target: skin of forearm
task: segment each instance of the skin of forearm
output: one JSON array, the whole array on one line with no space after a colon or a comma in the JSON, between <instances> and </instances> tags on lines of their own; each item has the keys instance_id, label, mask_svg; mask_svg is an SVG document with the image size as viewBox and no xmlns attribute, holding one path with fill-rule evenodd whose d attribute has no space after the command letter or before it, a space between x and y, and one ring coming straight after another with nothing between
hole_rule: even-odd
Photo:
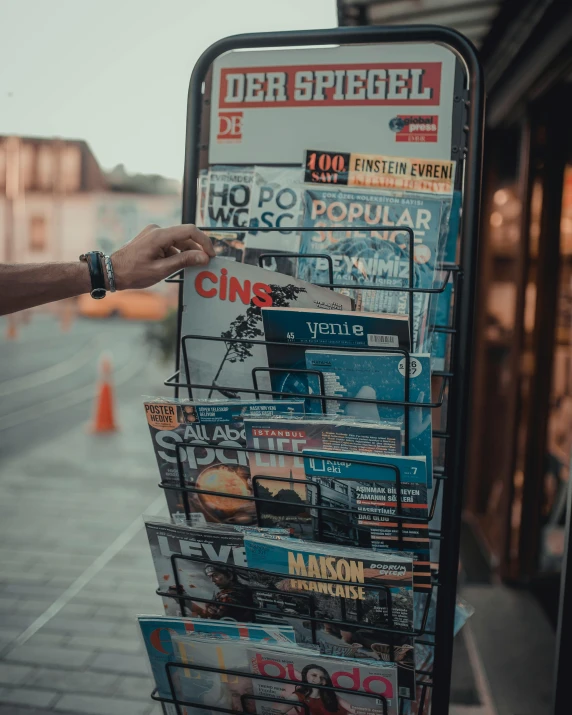
<instances>
[{"instance_id":1,"label":"skin of forearm","mask_svg":"<svg viewBox=\"0 0 572 715\"><path fill-rule=\"evenodd\" d=\"M0 265L0 315L4 315L89 292L91 285L87 263L77 261L73 263L19 264Z\"/></svg>"}]
</instances>

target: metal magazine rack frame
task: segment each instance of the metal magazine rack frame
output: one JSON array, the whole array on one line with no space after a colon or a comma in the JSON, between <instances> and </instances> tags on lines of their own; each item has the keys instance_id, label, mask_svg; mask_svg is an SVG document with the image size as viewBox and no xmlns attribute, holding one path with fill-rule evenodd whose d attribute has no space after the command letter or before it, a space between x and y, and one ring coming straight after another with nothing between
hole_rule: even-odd
<instances>
[{"instance_id":1,"label":"metal magazine rack frame","mask_svg":"<svg viewBox=\"0 0 572 715\"><path fill-rule=\"evenodd\" d=\"M452 159L457 161L457 188L463 189L459 263L439 265L445 277L440 287L429 289L412 288L413 252L409 253L409 287L346 285L353 290L395 290L408 293L411 316L414 293L442 293L451 278L453 285L450 324L434 326L434 331L448 334L451 338L444 370L431 374L442 379L438 400L428 403L409 402L409 350L383 349L403 355L406 362L403 402L352 398L357 402L403 406L404 412L404 455L409 453L409 410L416 407L445 408L445 423L442 429L433 431L433 438L444 442L442 465L434 465L435 492L426 518L403 515L398 487L396 503L399 543L401 543L403 522L428 523L434 515L440 488L442 493L442 521L440 529L432 530L428 536L440 542L439 564L427 594L420 628L396 629L391 616L391 595L388 600L388 623L378 627L391 639L400 634L415 637L417 642L435 648L432 671L417 670L418 713L427 712L428 688L432 689L431 708L435 715L448 713L453 649L453 638L463 483L470 412L471 367L478 246L484 94L481 68L473 45L460 34L448 28L418 25L414 26L370 27L239 35L223 39L206 50L195 66L189 88L183 200L183 223L193 223L196 212L196 186L199 173L199 151L206 148L200 142L204 81L213 62L220 54L236 49L423 42L438 43L453 51L464 68L455 81ZM177 340L186 363L184 375L188 375L188 343L193 340L223 341L219 336L181 335L183 296L182 276L170 280L179 283L179 310ZM171 673L173 667L212 670L238 676L244 674L170 662L165 665L172 698L163 698L153 693L153 700L173 704L179 714L183 706L193 707L198 704L177 699ZM164 382L178 394L180 389L211 388L181 380L180 350L176 350L176 372ZM259 388L256 373L273 369L254 368L252 389L227 386L235 391L253 395L305 397ZM189 494L200 490L185 485L179 448L177 454L179 484L160 486L181 492L187 512ZM426 629L429 604L434 591L437 595L435 630ZM160 595L177 599L184 613L185 601L201 601L196 598L158 591ZM323 405L339 398L325 395L323 380L319 381L321 393L311 395ZM253 496L240 497L254 502L257 510L265 500L256 494L256 485ZM328 284L318 284L332 289L344 287L334 282L330 263ZM310 507L320 515L329 508L318 501ZM236 338L238 342L267 345L269 341ZM247 699L277 702L274 698L247 695ZM267 450L242 448L246 452L286 453ZM412 229L391 226L408 233L412 242ZM351 348L375 353L379 348ZM216 711L234 713L242 712L212 707ZM395 474L396 486L401 486L398 468ZM387 712L386 699L376 696ZM339 453L344 461L360 463ZM404 699L400 698L400 714L404 708ZM241 699L242 708L246 712L246 701ZM270 254L262 254L259 263ZM249 674L248 678L266 678ZM378 226L369 230L384 230Z\"/></svg>"}]
</instances>

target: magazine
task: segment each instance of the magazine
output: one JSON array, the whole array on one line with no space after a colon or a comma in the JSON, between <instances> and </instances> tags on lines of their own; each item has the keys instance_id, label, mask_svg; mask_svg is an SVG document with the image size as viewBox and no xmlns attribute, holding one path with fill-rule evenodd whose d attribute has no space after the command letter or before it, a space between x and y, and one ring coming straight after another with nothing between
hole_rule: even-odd
<instances>
[{"instance_id":1,"label":"magazine","mask_svg":"<svg viewBox=\"0 0 572 715\"><path fill-rule=\"evenodd\" d=\"M358 663L341 658L266 645L250 646L247 652L251 673L265 677L265 679L252 678L252 690L255 701L257 715L294 715L304 711L309 715L323 715L327 713L346 715L397 715L397 672L395 664L364 660ZM329 688L341 688L342 692L335 692ZM307 709L301 711L300 705L304 705ZM383 709L382 697L387 709Z\"/></svg>"},{"instance_id":2,"label":"magazine","mask_svg":"<svg viewBox=\"0 0 572 715\"><path fill-rule=\"evenodd\" d=\"M257 617L258 622L288 623L295 629L297 643L317 643L322 653L359 659L364 658L395 662L398 666L399 696L413 698L415 682L413 639L408 634L388 633L384 628L407 631L413 628L413 578L411 557L387 552L378 552L327 544L287 540L280 541L247 534L244 540L247 561L251 569L259 569L261 573L251 574L251 583L257 580L260 589L254 589L254 600L260 607Z\"/></svg>"},{"instance_id":3,"label":"magazine","mask_svg":"<svg viewBox=\"0 0 572 715\"><path fill-rule=\"evenodd\" d=\"M248 524L253 523L255 510L251 501L241 497L251 496L247 454L243 451L235 451L232 447L245 447L243 419L246 414L269 417L276 414L291 415L304 413L303 400L265 401L224 401L205 403L165 398L156 398L145 401L145 409L162 483L168 487L194 487L205 492L187 492L167 487L165 492L170 514L175 521L191 519L196 525L207 522ZM230 497L206 492L226 492Z\"/></svg>"},{"instance_id":4,"label":"magazine","mask_svg":"<svg viewBox=\"0 0 572 715\"><path fill-rule=\"evenodd\" d=\"M257 524L263 527L279 527L289 529L293 536L306 539L319 538L320 520L310 504L317 503L318 489L306 480L302 451L309 448L326 449L336 452L361 451L382 454L401 454L401 430L398 426L323 417L314 419L245 419L245 435L247 446L250 450L248 457L254 495L262 500L257 503ZM264 451L277 451L284 454L269 454Z\"/></svg>"},{"instance_id":5,"label":"magazine","mask_svg":"<svg viewBox=\"0 0 572 715\"><path fill-rule=\"evenodd\" d=\"M409 356L409 379L406 378L406 357L393 353L328 352L321 350L306 350L306 365L309 369L321 371L324 380L325 394L339 397L360 398L372 400L431 404L431 370L429 354ZM408 409L409 428L408 443L403 445L405 454L425 457L427 461L427 486L433 487L432 468L433 461L432 442L432 409L428 407L405 407L398 405L352 402L341 399L327 401L327 413L352 418L398 424L404 430L406 413ZM407 401L405 389L408 381L409 395Z\"/></svg>"},{"instance_id":6,"label":"magazine","mask_svg":"<svg viewBox=\"0 0 572 715\"><path fill-rule=\"evenodd\" d=\"M305 354L310 345L340 348L395 348L410 349L409 324L406 316L388 315L358 312L340 312L333 314L318 310L304 309L292 311L278 307L262 308L265 340L287 344L266 345L269 367L282 369L272 374L271 379L274 390L287 393L321 394L319 379L316 375L288 371L288 369L299 370L307 369ZM322 413L324 400L306 399L306 411L310 413ZM367 350L360 354L368 354Z\"/></svg>"},{"instance_id":7,"label":"magazine","mask_svg":"<svg viewBox=\"0 0 572 715\"><path fill-rule=\"evenodd\" d=\"M263 267L293 276L296 274L297 259L288 257L288 253L298 253L300 245L300 231L291 231L291 227L298 227L302 225L303 206L303 188L300 169L295 167L279 167L255 166L250 212L250 227L245 239L245 255L244 262L254 265L258 265L259 256L265 253L281 254L265 260ZM269 232L256 229L275 227L281 230Z\"/></svg>"},{"instance_id":8,"label":"magazine","mask_svg":"<svg viewBox=\"0 0 572 715\"><path fill-rule=\"evenodd\" d=\"M306 478L320 485L320 500L333 509L322 510L322 540L331 543L350 543L377 551L397 551L409 553L414 559L414 585L416 590L426 592L431 588L430 557L430 544L427 521L417 522L409 520L417 517L426 520L428 516L426 462L424 457L391 456L346 452L342 455L326 450L305 449L303 452ZM407 518L402 521L395 521L395 513ZM340 511L351 508L351 513ZM401 504L398 510L398 493Z\"/></svg>"},{"instance_id":9,"label":"magazine","mask_svg":"<svg viewBox=\"0 0 572 715\"><path fill-rule=\"evenodd\" d=\"M169 683L167 663L180 660L180 643L183 638L190 638L202 634L210 637L212 643L224 644L225 652L229 643L241 639L247 639L251 642L282 643L283 644L294 643L294 631L290 628L278 628L272 625L235 623L183 618L169 618L158 616L138 616L138 622L159 696L172 699L173 695L182 695L179 691L173 693ZM194 715L194 709L183 708L179 714L174 704L164 704L166 715ZM175 682L175 672L183 669L172 667L168 669ZM243 653L245 649L244 641L240 644Z\"/></svg>"},{"instance_id":10,"label":"magazine","mask_svg":"<svg viewBox=\"0 0 572 715\"><path fill-rule=\"evenodd\" d=\"M260 340L264 337L262 323L261 308L270 306L332 310L351 310L351 299L284 275L257 267L215 258L206 266L185 269L183 296L181 375L186 376L188 362L190 382L207 387L192 389L194 399L237 398L241 392L240 388L253 389L252 369L267 367L265 346L249 343L247 339ZM216 339L184 339L188 335L211 337ZM264 389L262 379L259 386Z\"/></svg>"},{"instance_id":11,"label":"magazine","mask_svg":"<svg viewBox=\"0 0 572 715\"><path fill-rule=\"evenodd\" d=\"M450 219L443 259L446 264L453 265L457 262L457 243L460 221L460 212L462 196L460 191L455 191L453 196ZM450 278L443 291L435 296L431 303L434 314L430 321L432 325L449 327L451 318L453 295L453 282ZM431 350L432 370L445 370L449 348L449 341L450 335L444 332L434 332ZM447 270L442 270L438 278L438 283L440 286L447 277Z\"/></svg>"},{"instance_id":12,"label":"magazine","mask_svg":"<svg viewBox=\"0 0 572 715\"><path fill-rule=\"evenodd\" d=\"M166 615L182 615L248 622L255 620L250 609L252 599L245 584L246 580L239 567L246 567L246 561L243 542L244 534L233 529L208 528L197 528L146 520L145 526L160 590L171 595L162 597ZM196 601L179 597L195 597Z\"/></svg>"},{"instance_id":13,"label":"magazine","mask_svg":"<svg viewBox=\"0 0 572 715\"><path fill-rule=\"evenodd\" d=\"M305 193L304 226L317 229L302 234L300 254L323 254L333 261L334 283L394 287L434 288L437 265L443 252L449 217L451 197L437 197L418 194L398 194L390 192L370 192L359 189L336 189L308 188ZM403 291L371 289L354 290L350 288L338 290L355 298L357 310L409 315L409 294ZM413 351L418 352L428 351L430 346L429 317L430 293L413 293ZM328 264L325 259L299 258L298 277L315 283L328 283ZM414 231L413 281L410 287L410 235L407 231L375 229L376 226L408 227ZM346 230L335 230L336 225L352 228Z\"/></svg>"},{"instance_id":14,"label":"magazine","mask_svg":"<svg viewBox=\"0 0 572 715\"><path fill-rule=\"evenodd\" d=\"M253 172L252 167L215 166L210 168L206 178L200 176L199 183L199 208L197 218L199 225L208 228L215 228L236 229L225 238L223 233L212 239L216 255L242 262L244 254L244 246L245 230L248 226L253 180Z\"/></svg>"}]
</instances>

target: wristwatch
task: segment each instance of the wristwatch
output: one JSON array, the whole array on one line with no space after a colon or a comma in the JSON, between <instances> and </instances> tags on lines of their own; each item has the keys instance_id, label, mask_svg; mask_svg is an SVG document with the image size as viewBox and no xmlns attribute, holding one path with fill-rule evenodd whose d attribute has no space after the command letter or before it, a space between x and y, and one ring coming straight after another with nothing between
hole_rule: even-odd
<instances>
[{"instance_id":1,"label":"wristwatch","mask_svg":"<svg viewBox=\"0 0 572 715\"><path fill-rule=\"evenodd\" d=\"M104 254L99 251L91 251L79 256L79 260L87 263L89 270L92 288L90 292L91 297L95 299L101 299L105 297L107 292L105 282L103 264L103 260Z\"/></svg>"}]
</instances>

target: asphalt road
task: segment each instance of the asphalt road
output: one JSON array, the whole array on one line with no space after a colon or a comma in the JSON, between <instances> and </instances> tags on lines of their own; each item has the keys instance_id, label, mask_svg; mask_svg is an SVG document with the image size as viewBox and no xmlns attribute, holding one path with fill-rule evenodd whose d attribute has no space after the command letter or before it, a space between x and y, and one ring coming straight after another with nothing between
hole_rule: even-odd
<instances>
[{"instance_id":1,"label":"asphalt road","mask_svg":"<svg viewBox=\"0 0 572 715\"><path fill-rule=\"evenodd\" d=\"M149 349L144 340L145 324L116 319L99 321L77 319L68 332L62 332L58 321L50 315L35 315L29 324L20 328L17 340L9 342L5 336L5 324L0 326L0 460L9 457L34 444L60 439L72 425L84 422L88 424L93 414L99 363L103 353L110 356L113 369L113 381L118 399L133 399L128 387L149 360ZM157 385L161 382L158 374Z\"/></svg>"}]
</instances>

